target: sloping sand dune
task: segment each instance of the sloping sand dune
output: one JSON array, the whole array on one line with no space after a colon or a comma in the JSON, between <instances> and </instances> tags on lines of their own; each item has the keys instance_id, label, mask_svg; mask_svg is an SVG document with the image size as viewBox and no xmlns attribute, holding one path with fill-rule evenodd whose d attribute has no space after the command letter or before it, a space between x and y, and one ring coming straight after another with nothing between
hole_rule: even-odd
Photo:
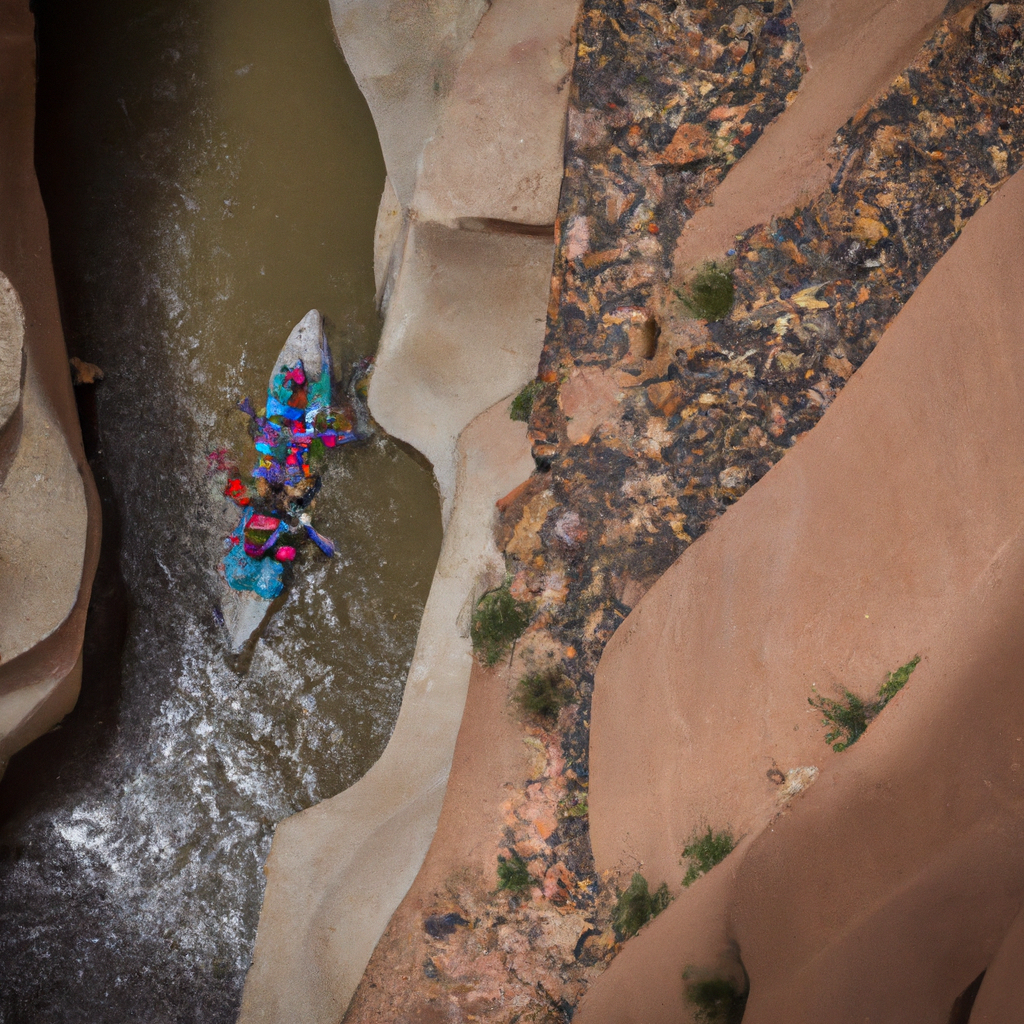
<instances>
[{"instance_id":1,"label":"sloping sand dune","mask_svg":"<svg viewBox=\"0 0 1024 1024\"><path fill-rule=\"evenodd\" d=\"M1019 357L1024 307L1018 272L1024 258L1024 176L1017 174L978 215L916 293L815 431L697 542L643 599L605 650L594 696L591 742L591 839L600 870L642 868L652 881L679 884L681 850L698 826L728 826L748 840L628 945L587 996L576 1020L622 1024L685 1019L682 972L748 974L752 990L744 1021L946 1021L959 994L991 963L973 1019L1000 1019L1022 972L1020 922L1010 932L1023 900L1024 703L1020 696L1024 609L1024 370ZM912 679L852 750L835 755L807 698L812 692L873 694L890 671L919 653L923 660ZM817 782L783 810L767 771L818 766Z\"/></svg>"}]
</instances>

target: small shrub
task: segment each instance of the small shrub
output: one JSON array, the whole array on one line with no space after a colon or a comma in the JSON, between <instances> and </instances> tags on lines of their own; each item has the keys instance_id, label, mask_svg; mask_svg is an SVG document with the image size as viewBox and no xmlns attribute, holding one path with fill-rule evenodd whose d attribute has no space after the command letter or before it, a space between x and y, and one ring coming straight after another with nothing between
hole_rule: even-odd
<instances>
[{"instance_id":1,"label":"small shrub","mask_svg":"<svg viewBox=\"0 0 1024 1024\"><path fill-rule=\"evenodd\" d=\"M489 667L496 664L510 648L513 642L521 636L529 622L533 610L529 604L517 601L511 594L507 583L501 587L484 594L479 601L473 615L471 627L471 638L474 650Z\"/></svg>"},{"instance_id":2,"label":"small shrub","mask_svg":"<svg viewBox=\"0 0 1024 1024\"><path fill-rule=\"evenodd\" d=\"M533 883L533 879L529 872L526 862L517 854L513 852L509 858L498 855L497 873L499 889L504 889L516 892L529 888Z\"/></svg>"},{"instance_id":3,"label":"small shrub","mask_svg":"<svg viewBox=\"0 0 1024 1024\"><path fill-rule=\"evenodd\" d=\"M709 825L704 835L697 831L689 844L683 849L683 855L691 860L682 884L687 887L720 862L733 850L735 843L731 832L727 830L715 833Z\"/></svg>"},{"instance_id":4,"label":"small shrub","mask_svg":"<svg viewBox=\"0 0 1024 1024\"><path fill-rule=\"evenodd\" d=\"M731 981L721 978L713 978L688 984L686 992L688 1000L697 1007L695 1018L701 1024L740 1024L747 1000L747 995L738 991Z\"/></svg>"},{"instance_id":5,"label":"small shrub","mask_svg":"<svg viewBox=\"0 0 1024 1024\"><path fill-rule=\"evenodd\" d=\"M709 321L721 320L728 315L733 306L735 289L731 273L728 268L720 266L714 262L708 262L701 267L689 284L686 292L676 290L678 297L693 316Z\"/></svg>"},{"instance_id":6,"label":"small shrub","mask_svg":"<svg viewBox=\"0 0 1024 1024\"><path fill-rule=\"evenodd\" d=\"M536 380L528 383L516 396L511 403L509 413L510 419L514 421L528 422L535 399L544 386L542 382Z\"/></svg>"},{"instance_id":7,"label":"small shrub","mask_svg":"<svg viewBox=\"0 0 1024 1024\"><path fill-rule=\"evenodd\" d=\"M628 938L636 934L644 924L663 911L669 904L671 900L667 885L663 883L652 895L649 891L648 883L642 874L635 872L627 889L621 893L612 914L612 923L615 930L622 938Z\"/></svg>"},{"instance_id":8,"label":"small shrub","mask_svg":"<svg viewBox=\"0 0 1024 1024\"><path fill-rule=\"evenodd\" d=\"M520 707L526 712L551 720L556 719L560 710L569 701L569 694L561 674L556 668L542 673L532 674L524 677L519 681L516 694L516 699Z\"/></svg>"},{"instance_id":9,"label":"small shrub","mask_svg":"<svg viewBox=\"0 0 1024 1024\"><path fill-rule=\"evenodd\" d=\"M831 744L835 752L841 752L857 741L867 727L869 715L874 716L874 703L869 704L848 690L844 690L844 698L839 701L819 695L808 699L809 704L823 714L822 723L831 727L824 740Z\"/></svg>"},{"instance_id":10,"label":"small shrub","mask_svg":"<svg viewBox=\"0 0 1024 1024\"><path fill-rule=\"evenodd\" d=\"M883 706L901 690L920 661L919 655L893 672L889 673L885 681L879 691L879 695L883 702Z\"/></svg>"},{"instance_id":11,"label":"small shrub","mask_svg":"<svg viewBox=\"0 0 1024 1024\"><path fill-rule=\"evenodd\" d=\"M580 818L589 816L588 795L586 791L581 790L559 802L558 809L559 816L563 818Z\"/></svg>"},{"instance_id":12,"label":"small shrub","mask_svg":"<svg viewBox=\"0 0 1024 1024\"><path fill-rule=\"evenodd\" d=\"M920 656L915 656L912 660L888 675L879 692L878 700L866 701L845 689L843 700L837 700L819 695L807 699L809 704L823 714L822 724L830 727L824 740L831 744L834 752L842 752L858 740L870 723L884 708L891 699L901 690L920 661Z\"/></svg>"}]
</instances>

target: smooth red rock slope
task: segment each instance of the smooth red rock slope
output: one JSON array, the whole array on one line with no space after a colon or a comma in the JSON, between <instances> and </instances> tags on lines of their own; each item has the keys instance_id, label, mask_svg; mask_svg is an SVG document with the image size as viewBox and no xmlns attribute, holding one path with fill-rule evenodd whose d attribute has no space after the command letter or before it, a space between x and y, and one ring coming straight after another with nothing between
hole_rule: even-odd
<instances>
[{"instance_id":1,"label":"smooth red rock slope","mask_svg":"<svg viewBox=\"0 0 1024 1024\"><path fill-rule=\"evenodd\" d=\"M925 281L816 429L688 551L642 600L607 647L595 688L591 741L591 837L599 870L642 868L652 881L679 885L681 849L698 826L730 826L747 840L724 863L683 893L657 921L631 941L590 992L575 1019L583 1024L652 1024L689 1018L681 973L750 976L745 1022L948 1021L955 998L987 967L972 1020L1021 1020L1022 938L1018 917L1024 898L1024 593L1024 298L1018 269L1024 264L1024 175L1018 173L978 215ZM889 671L919 653L923 660L907 685L850 751L833 754L807 698L813 686L831 696L845 687L870 697ZM818 766L818 781L783 808L767 770Z\"/></svg>"}]
</instances>

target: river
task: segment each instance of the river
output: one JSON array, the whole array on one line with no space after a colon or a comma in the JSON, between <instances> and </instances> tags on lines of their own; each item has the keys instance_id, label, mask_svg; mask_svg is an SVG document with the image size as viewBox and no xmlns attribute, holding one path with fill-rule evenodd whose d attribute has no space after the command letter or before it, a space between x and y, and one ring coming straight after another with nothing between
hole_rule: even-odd
<instances>
[{"instance_id":1,"label":"river","mask_svg":"<svg viewBox=\"0 0 1024 1024\"><path fill-rule=\"evenodd\" d=\"M316 525L339 545L334 560L310 557L243 672L232 666L216 617L217 581L210 556L225 506L206 474L206 453L227 445L243 463L252 456L237 400L259 396L287 331L312 306L324 312L339 366L374 351L380 327L373 301L372 238L385 169L369 113L333 40L326 0L35 0L40 50L36 161L49 215L60 299L70 353L102 367L106 380L79 393L87 444L104 502L105 541L87 634L83 699L65 724L14 759L0 788L0 1022L231 1022L251 955L262 894L262 867L276 821L350 786L379 757L393 726L441 538L438 502L429 469L385 436L333 453L316 510Z\"/></svg>"}]
</instances>

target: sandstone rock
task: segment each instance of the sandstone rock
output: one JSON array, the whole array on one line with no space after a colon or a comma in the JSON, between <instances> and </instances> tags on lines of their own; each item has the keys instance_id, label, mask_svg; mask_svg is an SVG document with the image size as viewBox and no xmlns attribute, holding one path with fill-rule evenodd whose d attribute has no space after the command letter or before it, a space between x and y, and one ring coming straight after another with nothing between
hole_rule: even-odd
<instances>
[{"instance_id":1,"label":"sandstone rock","mask_svg":"<svg viewBox=\"0 0 1024 1024\"><path fill-rule=\"evenodd\" d=\"M454 226L464 220L483 225L546 227L553 231L561 173L567 97L566 83L572 62L572 39L579 0L494 0L472 37L440 111L438 129L424 149L412 204L418 217Z\"/></svg>"},{"instance_id":2,"label":"sandstone rock","mask_svg":"<svg viewBox=\"0 0 1024 1024\"><path fill-rule=\"evenodd\" d=\"M86 384L92 384L104 379L104 373L102 369L95 364L83 361L77 357L71 357L70 362L72 369L73 382L75 385Z\"/></svg>"},{"instance_id":3,"label":"sandstone rock","mask_svg":"<svg viewBox=\"0 0 1024 1024\"><path fill-rule=\"evenodd\" d=\"M875 244L889 236L888 229L877 218L861 216L855 219L852 228L853 237L870 244Z\"/></svg>"},{"instance_id":4,"label":"sandstone rock","mask_svg":"<svg viewBox=\"0 0 1024 1024\"><path fill-rule=\"evenodd\" d=\"M745 467L735 466L727 468L719 473L718 479L720 484L725 491L739 491L744 488L749 478L749 472Z\"/></svg>"},{"instance_id":5,"label":"sandstone rock","mask_svg":"<svg viewBox=\"0 0 1024 1024\"><path fill-rule=\"evenodd\" d=\"M16 456L0 489L0 515L5 525L0 537L0 572L5 582L0 589L0 662L9 662L54 632L67 618L78 596L87 536L88 519L86 501L79 472L55 420L32 384L26 399L25 421Z\"/></svg>"},{"instance_id":6,"label":"sandstone rock","mask_svg":"<svg viewBox=\"0 0 1024 1024\"><path fill-rule=\"evenodd\" d=\"M390 303L369 393L371 413L390 433L413 445L431 460L442 496L444 521L450 517L455 480L454 443L460 432L474 417L534 377L543 336L543 317L549 286L552 242L545 238L461 231L421 221L410 224L403 258Z\"/></svg>"},{"instance_id":7,"label":"sandstone rock","mask_svg":"<svg viewBox=\"0 0 1024 1024\"><path fill-rule=\"evenodd\" d=\"M4 522L0 549L0 772L12 754L53 726L73 707L80 685L82 637L99 547L99 502L84 454L62 333L50 255L48 226L34 171L35 59L34 21L27 6L0 1L3 55L0 65L0 149L4 158L0 179L0 393L0 509Z\"/></svg>"},{"instance_id":8,"label":"sandstone rock","mask_svg":"<svg viewBox=\"0 0 1024 1024\"><path fill-rule=\"evenodd\" d=\"M7 278L0 272L0 436L1 438L17 408L21 397L23 365L24 315L17 294Z\"/></svg>"},{"instance_id":9,"label":"sandstone rock","mask_svg":"<svg viewBox=\"0 0 1024 1024\"><path fill-rule=\"evenodd\" d=\"M559 397L561 407L567 418L567 436L572 444L585 443L599 426L617 417L622 393L618 374L595 367L573 368L561 389Z\"/></svg>"},{"instance_id":10,"label":"sandstone rock","mask_svg":"<svg viewBox=\"0 0 1024 1024\"><path fill-rule=\"evenodd\" d=\"M540 546L539 530L543 525L550 510L556 503L551 491L544 491L527 503L511 540L507 546L507 550L515 552L517 557L524 561L529 561L532 555Z\"/></svg>"},{"instance_id":11,"label":"sandstone rock","mask_svg":"<svg viewBox=\"0 0 1024 1024\"><path fill-rule=\"evenodd\" d=\"M700 124L683 123L675 132L671 141L662 153L661 158L665 163L676 164L682 166L708 158L712 152L712 137L707 128Z\"/></svg>"},{"instance_id":12,"label":"sandstone rock","mask_svg":"<svg viewBox=\"0 0 1024 1024\"><path fill-rule=\"evenodd\" d=\"M400 236L404 225L401 204L391 183L390 178L386 178L375 224L374 245L374 276L376 292L375 296L378 308L385 312L388 303L401 256Z\"/></svg>"},{"instance_id":13,"label":"sandstone rock","mask_svg":"<svg viewBox=\"0 0 1024 1024\"><path fill-rule=\"evenodd\" d=\"M373 115L391 184L403 209L411 205L419 158L425 143L437 129L444 98L450 90L467 44L488 7L486 0L439 0L426 9L416 0L330 0L336 33L347 61Z\"/></svg>"},{"instance_id":14,"label":"sandstone rock","mask_svg":"<svg viewBox=\"0 0 1024 1024\"><path fill-rule=\"evenodd\" d=\"M672 381L667 381L649 385L647 389L647 395L652 405L665 417L669 417L680 409L684 401L684 397L677 386Z\"/></svg>"}]
</instances>

